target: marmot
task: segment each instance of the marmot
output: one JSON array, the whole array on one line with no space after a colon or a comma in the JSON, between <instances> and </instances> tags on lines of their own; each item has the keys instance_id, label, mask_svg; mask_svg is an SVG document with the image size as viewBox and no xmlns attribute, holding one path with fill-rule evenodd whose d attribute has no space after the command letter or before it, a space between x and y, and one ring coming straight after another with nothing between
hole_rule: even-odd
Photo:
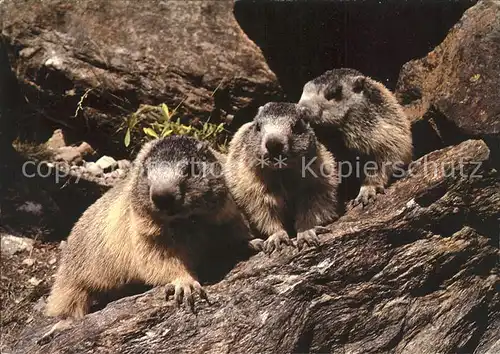
<instances>
[{"instance_id":1,"label":"marmot","mask_svg":"<svg viewBox=\"0 0 500 354\"><path fill-rule=\"evenodd\" d=\"M144 145L135 160L129 176L111 189L86 210L74 226L68 238L52 290L47 302L46 315L67 318L81 318L88 312L93 294L111 290L132 282L138 282L153 286L166 285L167 296L172 295L179 304L184 299L185 304L192 307L194 303L194 293L206 299L206 294L198 281L195 270L211 234L230 233L230 237L243 234L242 217L233 201L225 184L220 161L216 158L218 154L205 143L184 136L173 136L167 138L157 139Z\"/></svg>"},{"instance_id":2,"label":"marmot","mask_svg":"<svg viewBox=\"0 0 500 354\"><path fill-rule=\"evenodd\" d=\"M236 203L248 220L253 233L268 239L264 242L255 242L255 248L269 253L279 249L284 245L293 245L289 236L297 236L297 245L300 249L304 245L317 245L319 230L326 230L321 227L338 219L336 200L337 176L333 158L323 145L317 142L314 132L307 122L308 111L293 103L278 103L272 102L260 107L253 121L245 124L236 132L230 143L225 171L226 183Z\"/></svg>"},{"instance_id":3,"label":"marmot","mask_svg":"<svg viewBox=\"0 0 500 354\"><path fill-rule=\"evenodd\" d=\"M324 143L333 154L341 166L339 168L341 177L357 175L359 192L350 205L354 206L360 204L366 205L379 193L383 193L391 177L403 172L403 166L411 162L413 149L410 122L395 97L384 85L353 69L343 68L328 71L305 84L302 95L298 104L312 109L314 118L311 123L320 141ZM347 161L351 166L344 166L343 161ZM352 199L356 194L346 198Z\"/></svg>"}]
</instances>

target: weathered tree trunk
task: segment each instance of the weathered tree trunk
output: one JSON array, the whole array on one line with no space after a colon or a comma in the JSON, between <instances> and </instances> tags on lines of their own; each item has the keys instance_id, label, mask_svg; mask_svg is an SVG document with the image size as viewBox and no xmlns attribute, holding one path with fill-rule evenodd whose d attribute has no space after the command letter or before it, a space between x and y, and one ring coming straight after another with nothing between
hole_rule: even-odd
<instances>
[{"instance_id":1,"label":"weathered tree trunk","mask_svg":"<svg viewBox=\"0 0 500 354\"><path fill-rule=\"evenodd\" d=\"M12 351L18 353L203 353L295 353L302 352L365 353L500 353L500 301L498 291L498 221L500 206L500 173L490 167L489 150L481 140L469 140L459 145L431 153L412 165L408 176L395 183L372 205L363 210L353 210L331 225L331 234L325 234L321 247L300 252L291 249L271 256L259 254L240 264L220 282L207 288L212 304L199 302L197 315L164 302L163 291L158 288L143 294L121 299L86 317L42 346L35 343L51 325L36 326L28 329Z\"/></svg>"}]
</instances>

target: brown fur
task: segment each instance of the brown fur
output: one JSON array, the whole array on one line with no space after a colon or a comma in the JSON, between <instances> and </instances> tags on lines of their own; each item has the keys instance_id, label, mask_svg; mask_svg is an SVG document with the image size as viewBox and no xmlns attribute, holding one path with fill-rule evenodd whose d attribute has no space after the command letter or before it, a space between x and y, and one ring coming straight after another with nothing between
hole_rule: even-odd
<instances>
[{"instance_id":1,"label":"brown fur","mask_svg":"<svg viewBox=\"0 0 500 354\"><path fill-rule=\"evenodd\" d=\"M361 188L353 204L361 203L366 204L374 197L377 192L382 192L389 182L390 178L397 174L402 174L402 167L410 162L412 158L412 140L409 121L395 97L383 84L363 75L356 70L343 68L331 70L306 84L299 105L308 107L313 113L312 123L321 141L325 143L338 161L348 161L354 167L357 160L360 165ZM363 166L368 161L373 161L378 166L377 171L363 172Z\"/></svg>"},{"instance_id":2,"label":"brown fur","mask_svg":"<svg viewBox=\"0 0 500 354\"><path fill-rule=\"evenodd\" d=\"M216 193L216 199L195 215L191 215L187 218L180 214L170 219L158 218L149 199L148 189L143 193L141 188L147 188L148 183L143 181L143 170L151 152L158 145L159 139L144 146L134 162L134 168L126 179L111 189L85 211L73 228L67 242L46 309L46 315L78 318L84 316L89 310L91 300L94 294L118 288L127 283L139 282L154 286L172 284L176 288L176 297L181 287L185 297L194 292L203 293L194 270L203 250L203 244L209 231L217 233L219 228L238 223L237 231L241 221L241 217L224 184L223 176L215 178L210 188L193 186L193 190L188 190L186 199L206 198L207 193Z\"/></svg>"},{"instance_id":3,"label":"brown fur","mask_svg":"<svg viewBox=\"0 0 500 354\"><path fill-rule=\"evenodd\" d=\"M259 150L259 145L264 133L255 133L255 122L246 123L238 130L230 143L228 158L225 168L226 182L236 202L257 234L267 239L264 248L271 250L280 246L272 247L270 243L282 242L287 244L288 235L297 234L298 240L304 237L307 244L307 234L316 227L330 223L337 219L336 202L337 175L334 169L334 161L332 155L315 139L313 131L308 127L303 137L290 144L303 145L305 139L310 139L310 145L302 151L294 152L298 156L288 156L291 166L282 170L263 168L257 165ZM263 123L276 127L284 135L290 134L290 126L298 118L292 116L299 114L294 112L296 106L292 104L283 104L271 103L266 105L259 115L270 115L270 119ZM302 176L302 165L292 159L303 157L308 161L313 158L317 158L309 168L318 176L314 177L308 171ZM287 113L274 113L279 105L285 105ZM322 165L328 172L323 175L319 172Z\"/></svg>"}]
</instances>

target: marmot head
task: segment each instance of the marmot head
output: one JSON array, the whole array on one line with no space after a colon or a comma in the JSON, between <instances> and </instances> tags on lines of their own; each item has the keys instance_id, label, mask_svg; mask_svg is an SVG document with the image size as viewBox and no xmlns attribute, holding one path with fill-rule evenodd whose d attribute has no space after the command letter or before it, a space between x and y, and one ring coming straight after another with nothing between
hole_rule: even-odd
<instances>
[{"instance_id":1,"label":"marmot head","mask_svg":"<svg viewBox=\"0 0 500 354\"><path fill-rule=\"evenodd\" d=\"M382 101L379 90L373 86L373 81L356 70L347 68L340 68L327 71L320 76L308 82L304 85L303 92L298 104L309 108L316 119L335 125L341 125L345 123L351 113L355 113L355 116L364 117L369 110L368 104L373 103L377 104Z\"/></svg>"},{"instance_id":2,"label":"marmot head","mask_svg":"<svg viewBox=\"0 0 500 354\"><path fill-rule=\"evenodd\" d=\"M279 103L271 102L260 107L251 125L247 138L247 143L251 153L255 157L256 165L264 168L281 169L292 168L301 162L302 158L316 153L316 138L314 133L308 122L310 112L306 108L300 107L296 104L290 103ZM266 163L259 164L258 161L265 161Z\"/></svg>"},{"instance_id":3,"label":"marmot head","mask_svg":"<svg viewBox=\"0 0 500 354\"><path fill-rule=\"evenodd\" d=\"M136 170L136 179L131 198L139 203L134 203L153 215L165 220L176 218L184 218L192 215L213 214L216 209L225 205L227 193L222 172L222 166L206 143L184 136L173 136L151 141L141 149L134 163Z\"/></svg>"}]
</instances>

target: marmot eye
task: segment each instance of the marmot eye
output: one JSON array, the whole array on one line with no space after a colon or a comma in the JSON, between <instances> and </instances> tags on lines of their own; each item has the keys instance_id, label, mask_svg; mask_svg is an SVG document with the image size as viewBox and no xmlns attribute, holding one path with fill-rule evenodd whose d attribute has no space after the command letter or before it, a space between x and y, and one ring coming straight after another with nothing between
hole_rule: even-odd
<instances>
[{"instance_id":1,"label":"marmot eye","mask_svg":"<svg viewBox=\"0 0 500 354\"><path fill-rule=\"evenodd\" d=\"M256 122L254 126L255 130L258 132L260 132L261 128L260 123Z\"/></svg>"},{"instance_id":2,"label":"marmot eye","mask_svg":"<svg viewBox=\"0 0 500 354\"><path fill-rule=\"evenodd\" d=\"M342 99L342 87L343 86L339 85L338 86L330 88L328 88L325 92L325 98L328 100L336 99L334 100L339 101Z\"/></svg>"}]
</instances>

